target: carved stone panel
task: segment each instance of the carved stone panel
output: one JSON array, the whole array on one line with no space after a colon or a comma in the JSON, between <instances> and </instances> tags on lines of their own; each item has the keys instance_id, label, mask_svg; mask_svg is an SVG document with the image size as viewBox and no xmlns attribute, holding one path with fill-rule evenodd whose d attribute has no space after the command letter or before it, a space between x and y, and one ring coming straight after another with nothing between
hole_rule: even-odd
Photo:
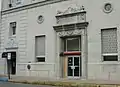
<instances>
[{"instance_id":1,"label":"carved stone panel","mask_svg":"<svg viewBox=\"0 0 120 87\"><path fill-rule=\"evenodd\" d=\"M84 12L79 12L81 13L76 13L68 15L58 16L56 16L56 21L58 22L56 22L58 25L69 24L75 23L86 22L86 13Z\"/></svg>"},{"instance_id":2,"label":"carved stone panel","mask_svg":"<svg viewBox=\"0 0 120 87\"><path fill-rule=\"evenodd\" d=\"M7 44L6 45L6 49L18 48L18 44L17 43L16 38L9 38Z\"/></svg>"},{"instance_id":3,"label":"carved stone panel","mask_svg":"<svg viewBox=\"0 0 120 87\"><path fill-rule=\"evenodd\" d=\"M71 16L65 17L66 16L62 17L57 17L56 21L57 19L57 24L59 24L60 25L70 23L68 24L72 23L76 23L77 21L77 16Z\"/></svg>"},{"instance_id":4,"label":"carved stone panel","mask_svg":"<svg viewBox=\"0 0 120 87\"><path fill-rule=\"evenodd\" d=\"M76 7L71 6L66 9L62 11L60 10L57 11L57 15L62 15L75 13L84 11L85 10L84 6L74 6Z\"/></svg>"},{"instance_id":5,"label":"carved stone panel","mask_svg":"<svg viewBox=\"0 0 120 87\"><path fill-rule=\"evenodd\" d=\"M57 35L60 37L70 36L77 35L82 35L84 30L85 29L77 30L79 29L75 30L65 31L57 32Z\"/></svg>"},{"instance_id":6,"label":"carved stone panel","mask_svg":"<svg viewBox=\"0 0 120 87\"><path fill-rule=\"evenodd\" d=\"M58 11L56 17L56 25L54 26L53 27L55 31L56 31L58 36L61 37L68 36L79 35L83 34L83 33L85 29L88 25L88 22L86 22L86 12L84 8L84 6L79 6L78 8L77 4L74 8L72 7L68 7L66 10L62 11Z\"/></svg>"},{"instance_id":7,"label":"carved stone panel","mask_svg":"<svg viewBox=\"0 0 120 87\"><path fill-rule=\"evenodd\" d=\"M70 24L84 22L86 22L86 11L84 11L84 7L83 6L81 7L74 7L76 8L69 7L67 10L63 11L58 11L57 14L56 19L56 23L57 25Z\"/></svg>"},{"instance_id":8,"label":"carved stone panel","mask_svg":"<svg viewBox=\"0 0 120 87\"><path fill-rule=\"evenodd\" d=\"M78 23L66 25L54 26L53 27L56 32L65 31L73 30L80 29L86 29L84 28L88 26L88 22L84 22L82 23Z\"/></svg>"}]
</instances>

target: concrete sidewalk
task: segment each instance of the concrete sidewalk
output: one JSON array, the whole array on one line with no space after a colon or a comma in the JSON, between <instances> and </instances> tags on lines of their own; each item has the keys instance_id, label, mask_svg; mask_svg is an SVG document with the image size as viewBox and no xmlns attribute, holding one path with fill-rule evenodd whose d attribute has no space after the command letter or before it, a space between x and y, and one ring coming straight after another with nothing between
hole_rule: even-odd
<instances>
[{"instance_id":1,"label":"concrete sidewalk","mask_svg":"<svg viewBox=\"0 0 120 87\"><path fill-rule=\"evenodd\" d=\"M25 76L11 76L11 79L8 81L26 81L31 82L40 81L44 81L57 82L71 82L80 83L78 84L83 83L88 83L101 84L115 85L120 85L120 81L116 81L106 80L87 80L73 79L60 79L46 78L35 77Z\"/></svg>"}]
</instances>

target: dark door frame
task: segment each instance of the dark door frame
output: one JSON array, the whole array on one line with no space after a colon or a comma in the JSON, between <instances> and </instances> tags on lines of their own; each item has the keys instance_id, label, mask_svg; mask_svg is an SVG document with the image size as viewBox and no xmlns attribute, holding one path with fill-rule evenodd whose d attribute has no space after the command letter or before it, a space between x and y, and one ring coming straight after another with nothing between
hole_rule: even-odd
<instances>
[{"instance_id":1,"label":"dark door frame","mask_svg":"<svg viewBox=\"0 0 120 87\"><path fill-rule=\"evenodd\" d=\"M10 74L15 75L16 73L16 51L10 51L12 52L8 52L6 53L11 53L10 68Z\"/></svg>"}]
</instances>

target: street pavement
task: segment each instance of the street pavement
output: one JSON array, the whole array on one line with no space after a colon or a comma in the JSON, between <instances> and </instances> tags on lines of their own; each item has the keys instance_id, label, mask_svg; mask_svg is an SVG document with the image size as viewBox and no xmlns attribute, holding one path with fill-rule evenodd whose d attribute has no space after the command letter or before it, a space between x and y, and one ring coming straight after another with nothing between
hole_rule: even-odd
<instances>
[{"instance_id":1,"label":"street pavement","mask_svg":"<svg viewBox=\"0 0 120 87\"><path fill-rule=\"evenodd\" d=\"M51 86L41 86L43 85L39 86L41 85L36 85L24 84L16 83L4 82L0 82L0 87L53 87Z\"/></svg>"}]
</instances>

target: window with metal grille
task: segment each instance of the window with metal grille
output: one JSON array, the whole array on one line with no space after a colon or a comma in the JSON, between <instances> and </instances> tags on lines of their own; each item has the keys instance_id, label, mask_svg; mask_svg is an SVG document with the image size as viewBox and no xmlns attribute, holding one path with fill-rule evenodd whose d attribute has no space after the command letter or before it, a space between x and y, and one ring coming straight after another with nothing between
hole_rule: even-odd
<instances>
[{"instance_id":1,"label":"window with metal grille","mask_svg":"<svg viewBox=\"0 0 120 87\"><path fill-rule=\"evenodd\" d=\"M45 62L45 36L36 36L35 39L35 50L36 58L36 62Z\"/></svg>"},{"instance_id":2,"label":"window with metal grille","mask_svg":"<svg viewBox=\"0 0 120 87\"><path fill-rule=\"evenodd\" d=\"M117 29L115 28L111 28L109 29L102 29L101 32L101 41L102 49L103 61L118 61L118 57L116 56L118 56L117 52L118 54L117 47L118 49L117 44Z\"/></svg>"}]
</instances>

